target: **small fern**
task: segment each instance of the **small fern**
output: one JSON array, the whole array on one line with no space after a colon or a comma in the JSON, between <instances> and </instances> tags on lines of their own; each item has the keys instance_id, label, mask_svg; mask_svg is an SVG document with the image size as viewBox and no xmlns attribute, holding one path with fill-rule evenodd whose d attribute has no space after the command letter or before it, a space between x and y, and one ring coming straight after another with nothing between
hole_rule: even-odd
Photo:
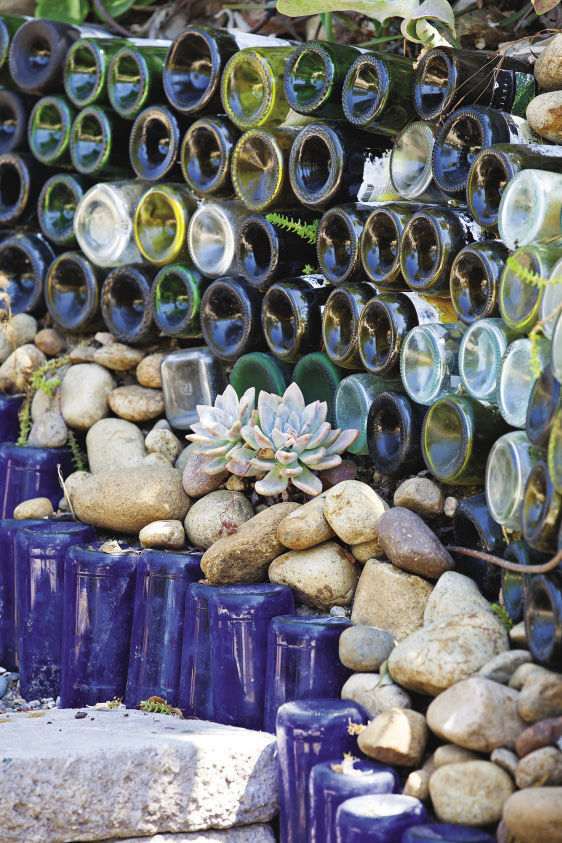
<instances>
[{"instance_id":1,"label":"small fern","mask_svg":"<svg viewBox=\"0 0 562 843\"><path fill-rule=\"evenodd\" d=\"M140 709L145 712L162 714L176 716L183 718L181 710L171 706L161 697L157 696L153 696L145 700L140 702Z\"/></svg>"},{"instance_id":2,"label":"small fern","mask_svg":"<svg viewBox=\"0 0 562 843\"><path fill-rule=\"evenodd\" d=\"M513 621L506 609L502 606L494 602L491 606L493 612L497 615L504 625L508 633L510 632L514 625Z\"/></svg>"},{"instance_id":3,"label":"small fern","mask_svg":"<svg viewBox=\"0 0 562 843\"><path fill-rule=\"evenodd\" d=\"M506 265L514 274L526 283L541 287L555 285L553 284L562 283L562 278L545 278L525 267L521 265L514 255L512 255L507 258Z\"/></svg>"},{"instance_id":4,"label":"small fern","mask_svg":"<svg viewBox=\"0 0 562 843\"><path fill-rule=\"evenodd\" d=\"M302 275L306 276L307 275L317 275L321 274L320 268L318 267L314 267L309 264L306 264L304 268L303 267Z\"/></svg>"},{"instance_id":5,"label":"small fern","mask_svg":"<svg viewBox=\"0 0 562 843\"><path fill-rule=\"evenodd\" d=\"M266 215L266 219L274 225L284 229L295 233L300 237L306 240L313 245L316 243L319 221L318 219L309 224L301 222L301 219L295 220L279 213L271 212Z\"/></svg>"}]
</instances>

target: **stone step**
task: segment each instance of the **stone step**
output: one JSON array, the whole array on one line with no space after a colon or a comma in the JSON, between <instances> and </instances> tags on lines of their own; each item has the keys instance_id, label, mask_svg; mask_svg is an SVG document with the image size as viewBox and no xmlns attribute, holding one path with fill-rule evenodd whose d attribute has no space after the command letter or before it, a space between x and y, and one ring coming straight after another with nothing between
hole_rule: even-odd
<instances>
[{"instance_id":1,"label":"stone step","mask_svg":"<svg viewBox=\"0 0 562 843\"><path fill-rule=\"evenodd\" d=\"M276 740L272 735L196 720L183 720L167 715L150 714L134 710L66 710L15 713L0 717L0 834L2 841L54 843L146 837L157 834L202 831L269 822L278 809ZM267 841L262 827L240 841ZM227 835L229 842L239 838Z\"/></svg>"}]
</instances>

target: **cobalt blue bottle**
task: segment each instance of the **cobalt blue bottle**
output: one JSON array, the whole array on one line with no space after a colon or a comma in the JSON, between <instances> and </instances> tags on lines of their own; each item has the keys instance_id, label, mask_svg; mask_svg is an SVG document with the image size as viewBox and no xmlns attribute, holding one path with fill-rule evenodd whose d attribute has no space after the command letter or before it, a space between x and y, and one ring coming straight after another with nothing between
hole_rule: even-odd
<instances>
[{"instance_id":1,"label":"cobalt blue bottle","mask_svg":"<svg viewBox=\"0 0 562 843\"><path fill-rule=\"evenodd\" d=\"M0 518L12 518L15 506L26 500L38 497L48 497L56 510L62 493L58 478L57 465L61 466L63 476L67 476L74 471L71 453L65 448L35 448L27 446L21 447L14 444L6 443L0 446Z\"/></svg>"},{"instance_id":2,"label":"cobalt blue bottle","mask_svg":"<svg viewBox=\"0 0 562 843\"><path fill-rule=\"evenodd\" d=\"M178 704L186 716L194 716L203 720L213 720L213 704L211 670L211 657L208 602L214 587L201 583L192 583L188 588L186 594L181 665L179 685Z\"/></svg>"},{"instance_id":3,"label":"cobalt blue bottle","mask_svg":"<svg viewBox=\"0 0 562 843\"><path fill-rule=\"evenodd\" d=\"M23 400L23 395L0 395L0 444L9 443L14 443L18 437L19 431L19 418L18 413Z\"/></svg>"},{"instance_id":4,"label":"cobalt blue bottle","mask_svg":"<svg viewBox=\"0 0 562 843\"><path fill-rule=\"evenodd\" d=\"M338 843L402 843L403 835L410 827L427 822L428 817L427 812L421 801L414 797L395 794L372 794L352 798L342 803L336 813L336 834Z\"/></svg>"},{"instance_id":5,"label":"cobalt blue bottle","mask_svg":"<svg viewBox=\"0 0 562 843\"><path fill-rule=\"evenodd\" d=\"M491 836L485 831L479 828L451 824L433 823L435 824L418 825L410 827L405 833L401 839L401 843L436 843L494 843L495 838Z\"/></svg>"}]
</instances>

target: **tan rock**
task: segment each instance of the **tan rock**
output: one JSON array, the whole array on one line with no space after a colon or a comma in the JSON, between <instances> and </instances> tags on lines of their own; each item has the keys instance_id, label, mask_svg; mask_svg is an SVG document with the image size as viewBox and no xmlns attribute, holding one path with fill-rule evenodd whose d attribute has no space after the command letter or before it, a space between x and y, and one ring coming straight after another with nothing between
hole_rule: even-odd
<instances>
[{"instance_id":1,"label":"tan rock","mask_svg":"<svg viewBox=\"0 0 562 843\"><path fill-rule=\"evenodd\" d=\"M45 355L33 344L25 344L20 346L7 357L0 367L0 390L13 393L24 392L34 371L42 366L46 361Z\"/></svg>"},{"instance_id":2,"label":"tan rock","mask_svg":"<svg viewBox=\"0 0 562 843\"><path fill-rule=\"evenodd\" d=\"M62 447L66 444L68 437L68 430L64 421L59 412L55 411L42 413L37 420L33 424L30 431L28 441L29 446L33 447L48 448L57 448Z\"/></svg>"},{"instance_id":3,"label":"tan rock","mask_svg":"<svg viewBox=\"0 0 562 843\"><path fill-rule=\"evenodd\" d=\"M322 493L288 515L280 524L278 528L278 539L285 547L296 550L306 549L327 541L336 535L324 516L324 508L327 493Z\"/></svg>"},{"instance_id":4,"label":"tan rock","mask_svg":"<svg viewBox=\"0 0 562 843\"><path fill-rule=\"evenodd\" d=\"M113 412L120 417L133 422L141 422L150 420L164 413L164 404L162 391L150 389L135 385L118 387L111 392L109 399L109 405ZM111 349L115 346L107 346L106 349Z\"/></svg>"},{"instance_id":5,"label":"tan rock","mask_svg":"<svg viewBox=\"0 0 562 843\"><path fill-rule=\"evenodd\" d=\"M145 442L145 446L148 452L161 453L173 464L179 455L182 449L182 444L176 435L170 429L162 428L155 428L148 433Z\"/></svg>"},{"instance_id":6,"label":"tan rock","mask_svg":"<svg viewBox=\"0 0 562 843\"><path fill-rule=\"evenodd\" d=\"M519 759L515 753L504 747L500 747L492 751L490 756L490 760L505 770L514 778L516 769Z\"/></svg>"},{"instance_id":7,"label":"tan rock","mask_svg":"<svg viewBox=\"0 0 562 843\"><path fill-rule=\"evenodd\" d=\"M198 498L218 489L224 483L228 476L227 470L214 474L206 474L205 467L210 463L212 459L203 455L199 456L191 450L183 471L183 485L187 494L194 498ZM191 445L186 450L199 446Z\"/></svg>"},{"instance_id":8,"label":"tan rock","mask_svg":"<svg viewBox=\"0 0 562 843\"><path fill-rule=\"evenodd\" d=\"M141 386L160 389L162 386L162 382L160 369L161 363L166 355L162 353L155 353L147 356L138 364L136 371L136 376L138 381Z\"/></svg>"},{"instance_id":9,"label":"tan rock","mask_svg":"<svg viewBox=\"0 0 562 843\"><path fill-rule=\"evenodd\" d=\"M94 337L95 341L103 345L108 345L112 344L116 342L116 338L111 332L107 331L97 331Z\"/></svg>"},{"instance_id":10,"label":"tan rock","mask_svg":"<svg viewBox=\"0 0 562 843\"><path fill-rule=\"evenodd\" d=\"M72 473L64 479L65 490L73 506L74 496L77 489L86 479L93 475L89 472L81 470ZM66 496L63 495L63 500L66 500ZM67 501L66 509L69 509Z\"/></svg>"},{"instance_id":11,"label":"tan rock","mask_svg":"<svg viewBox=\"0 0 562 843\"><path fill-rule=\"evenodd\" d=\"M562 787L534 787L518 791L512 794L504 804L503 813L503 818L512 836L520 843L562 843Z\"/></svg>"},{"instance_id":12,"label":"tan rock","mask_svg":"<svg viewBox=\"0 0 562 843\"><path fill-rule=\"evenodd\" d=\"M79 364L71 366L64 376L60 389L61 405L63 418L70 427L80 430L86 431L98 421L109 414L108 398L115 386L112 375L105 368L95 364Z\"/></svg>"},{"instance_id":13,"label":"tan rock","mask_svg":"<svg viewBox=\"0 0 562 843\"><path fill-rule=\"evenodd\" d=\"M403 795L410 796L418 799L423 802L429 800L429 786L430 774L427 770L420 769L410 773L406 781L403 791Z\"/></svg>"},{"instance_id":14,"label":"tan rock","mask_svg":"<svg viewBox=\"0 0 562 843\"><path fill-rule=\"evenodd\" d=\"M509 686L517 690L521 690L528 680L533 674L542 675L547 674L552 675L552 672L540 665L532 663L524 663L515 670L509 681Z\"/></svg>"},{"instance_id":15,"label":"tan rock","mask_svg":"<svg viewBox=\"0 0 562 843\"><path fill-rule=\"evenodd\" d=\"M420 763L426 747L428 733L425 719L422 714L410 709L393 708L383 712L373 719L360 733L358 737L358 745L360 750L367 755L382 763L400 766L412 767Z\"/></svg>"},{"instance_id":16,"label":"tan rock","mask_svg":"<svg viewBox=\"0 0 562 843\"><path fill-rule=\"evenodd\" d=\"M330 541L304 550L294 550L284 553L276 558L269 567L269 578L271 582L289 586L300 601L320 609L328 610L336 605L345 606L350 604L357 584L357 570L350 561L346 552L338 543Z\"/></svg>"},{"instance_id":17,"label":"tan rock","mask_svg":"<svg viewBox=\"0 0 562 843\"><path fill-rule=\"evenodd\" d=\"M174 550L183 548L185 541L185 533L181 521L177 520L160 520L152 522L141 529L139 535L139 540L142 547L147 548L158 548Z\"/></svg>"},{"instance_id":18,"label":"tan rock","mask_svg":"<svg viewBox=\"0 0 562 843\"><path fill-rule=\"evenodd\" d=\"M381 677L378 673L354 673L345 683L341 692L341 698L355 701L364 707L371 719L384 711L396 708L411 708L411 699L407 692L395 684L379 685Z\"/></svg>"},{"instance_id":19,"label":"tan rock","mask_svg":"<svg viewBox=\"0 0 562 843\"><path fill-rule=\"evenodd\" d=\"M517 669L523 664L532 662L532 657L528 650L511 650L500 654L479 669L478 674L492 680L503 684L507 684Z\"/></svg>"},{"instance_id":20,"label":"tan rock","mask_svg":"<svg viewBox=\"0 0 562 843\"><path fill-rule=\"evenodd\" d=\"M99 364L116 371L126 371L136 367L140 363L144 356L144 352L121 343L113 342L110 344L104 345L95 351L94 361Z\"/></svg>"},{"instance_id":21,"label":"tan rock","mask_svg":"<svg viewBox=\"0 0 562 843\"><path fill-rule=\"evenodd\" d=\"M46 328L39 331L35 336L34 341L37 347L46 355L50 357L60 354L65 349L65 341L57 331L49 328Z\"/></svg>"},{"instance_id":22,"label":"tan rock","mask_svg":"<svg viewBox=\"0 0 562 843\"><path fill-rule=\"evenodd\" d=\"M93 363L94 361L96 351L95 347L81 343L71 350L69 356L69 362L73 365L89 363Z\"/></svg>"},{"instance_id":23,"label":"tan rock","mask_svg":"<svg viewBox=\"0 0 562 843\"><path fill-rule=\"evenodd\" d=\"M550 746L541 748L530 753L520 760L517 765L515 776L517 787L521 789L537 786L562 785L562 753L558 748Z\"/></svg>"},{"instance_id":24,"label":"tan rock","mask_svg":"<svg viewBox=\"0 0 562 843\"><path fill-rule=\"evenodd\" d=\"M144 438L139 428L132 423L122 419L110 418L103 418L92 425L86 436L86 445L89 465L92 473L120 468L131 468L142 465L145 455Z\"/></svg>"},{"instance_id":25,"label":"tan rock","mask_svg":"<svg viewBox=\"0 0 562 843\"><path fill-rule=\"evenodd\" d=\"M501 819L503 806L514 790L514 785L510 776L498 766L488 761L479 760L456 764L449 764L438 769L432 774L429 784L430 795L436 815L441 822L474 826L484 826L497 822Z\"/></svg>"},{"instance_id":26,"label":"tan rock","mask_svg":"<svg viewBox=\"0 0 562 843\"><path fill-rule=\"evenodd\" d=\"M402 482L395 491L393 500L395 506L407 508L424 518L433 518L443 513L443 496L440 487L431 478L413 477Z\"/></svg>"},{"instance_id":27,"label":"tan rock","mask_svg":"<svg viewBox=\"0 0 562 843\"><path fill-rule=\"evenodd\" d=\"M169 468L173 468L173 464L164 454L157 452L151 452L144 457L142 464L146 466L164 466Z\"/></svg>"},{"instance_id":28,"label":"tan rock","mask_svg":"<svg viewBox=\"0 0 562 843\"><path fill-rule=\"evenodd\" d=\"M50 499L42 496L37 498L29 499L22 502L14 508L13 517L17 520L44 518L53 514L54 510Z\"/></svg>"},{"instance_id":29,"label":"tan rock","mask_svg":"<svg viewBox=\"0 0 562 843\"><path fill-rule=\"evenodd\" d=\"M388 631L396 640L401 641L422 626L424 612L432 587L427 581L415 575L406 573L389 564L371 560L366 563L361 573L356 592L351 619L354 624L376 627Z\"/></svg>"},{"instance_id":30,"label":"tan rock","mask_svg":"<svg viewBox=\"0 0 562 843\"><path fill-rule=\"evenodd\" d=\"M480 758L476 753L463 747L452 744L444 744L436 749L434 753L434 760L435 768L437 769L448 764L456 764L476 760Z\"/></svg>"},{"instance_id":31,"label":"tan rock","mask_svg":"<svg viewBox=\"0 0 562 843\"><path fill-rule=\"evenodd\" d=\"M196 547L206 549L210 547L221 537L231 535L237 531L241 525L254 516L254 510L248 499L241 492L231 492L227 490L218 490L207 495L193 503L185 519L185 532L190 543Z\"/></svg>"},{"instance_id":32,"label":"tan rock","mask_svg":"<svg viewBox=\"0 0 562 843\"><path fill-rule=\"evenodd\" d=\"M384 555L382 547L378 538L374 538L373 540L352 545L351 552L355 559L362 564L372 559L376 559Z\"/></svg>"},{"instance_id":33,"label":"tan rock","mask_svg":"<svg viewBox=\"0 0 562 843\"><path fill-rule=\"evenodd\" d=\"M562 675L554 673L536 674L530 676L521 691L518 701L518 710L520 715L527 723L531 723L562 715Z\"/></svg>"},{"instance_id":34,"label":"tan rock","mask_svg":"<svg viewBox=\"0 0 562 843\"><path fill-rule=\"evenodd\" d=\"M31 416L34 423L43 413L50 412L58 412L58 394L56 393L52 396L39 389L34 395L31 404Z\"/></svg>"},{"instance_id":35,"label":"tan rock","mask_svg":"<svg viewBox=\"0 0 562 843\"><path fill-rule=\"evenodd\" d=\"M366 484L355 480L348 480L337 484L327 491L324 510L324 516L338 537L347 543L352 545L369 541L378 536L374 526L388 507L381 497L370 487Z\"/></svg>"},{"instance_id":36,"label":"tan rock","mask_svg":"<svg viewBox=\"0 0 562 843\"><path fill-rule=\"evenodd\" d=\"M492 612L490 603L485 599L472 579L454 571L446 571L438 580L427 602L424 614L424 625L457 617L462 614L471 614L482 611Z\"/></svg>"},{"instance_id":37,"label":"tan rock","mask_svg":"<svg viewBox=\"0 0 562 843\"><path fill-rule=\"evenodd\" d=\"M35 335L37 331L37 321L29 314L22 313L12 316L11 320L0 323L0 363L4 362L16 348L28 343L33 343Z\"/></svg>"},{"instance_id":38,"label":"tan rock","mask_svg":"<svg viewBox=\"0 0 562 843\"><path fill-rule=\"evenodd\" d=\"M557 143L562 143L562 90L555 90L540 94L532 99L527 107L526 116L528 122L532 129L542 137Z\"/></svg>"},{"instance_id":39,"label":"tan rock","mask_svg":"<svg viewBox=\"0 0 562 843\"><path fill-rule=\"evenodd\" d=\"M512 628L509 632L509 637L512 645L517 648L528 649L529 645L526 634L525 624L522 620L521 622L512 627Z\"/></svg>"},{"instance_id":40,"label":"tan rock","mask_svg":"<svg viewBox=\"0 0 562 843\"><path fill-rule=\"evenodd\" d=\"M534 67L534 73L538 84L543 91L553 91L562 89L562 34L557 34L552 38L536 60Z\"/></svg>"}]
</instances>

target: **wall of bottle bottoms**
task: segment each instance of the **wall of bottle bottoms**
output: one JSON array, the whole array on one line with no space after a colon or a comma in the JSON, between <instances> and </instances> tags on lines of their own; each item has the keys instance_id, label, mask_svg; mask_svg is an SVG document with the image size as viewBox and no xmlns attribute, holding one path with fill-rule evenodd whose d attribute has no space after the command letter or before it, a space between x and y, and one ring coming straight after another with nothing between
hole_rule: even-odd
<instances>
[{"instance_id":1,"label":"wall of bottle bottoms","mask_svg":"<svg viewBox=\"0 0 562 843\"><path fill-rule=\"evenodd\" d=\"M48 310L59 327L78 333L93 329L100 318L119 340L143 344L161 333L194 344L203 340L239 392L251 385L279 392L293 378L309 400L327 399L334 424L361 429L352 452L370 456L378 471L397 476L427 467L441 481L459 484L485 483L488 506L497 523L522 531L530 546L549 553L556 549L562 496L562 314L561 172L562 148L536 137L522 115L537 90L531 66L525 61L451 48L432 48L414 68L408 59L325 42L302 43L190 25L171 42L117 39L102 31L4 15L0 27L0 272L14 312ZM527 336L540 319L544 324L538 338Z\"/></svg>"}]
</instances>

